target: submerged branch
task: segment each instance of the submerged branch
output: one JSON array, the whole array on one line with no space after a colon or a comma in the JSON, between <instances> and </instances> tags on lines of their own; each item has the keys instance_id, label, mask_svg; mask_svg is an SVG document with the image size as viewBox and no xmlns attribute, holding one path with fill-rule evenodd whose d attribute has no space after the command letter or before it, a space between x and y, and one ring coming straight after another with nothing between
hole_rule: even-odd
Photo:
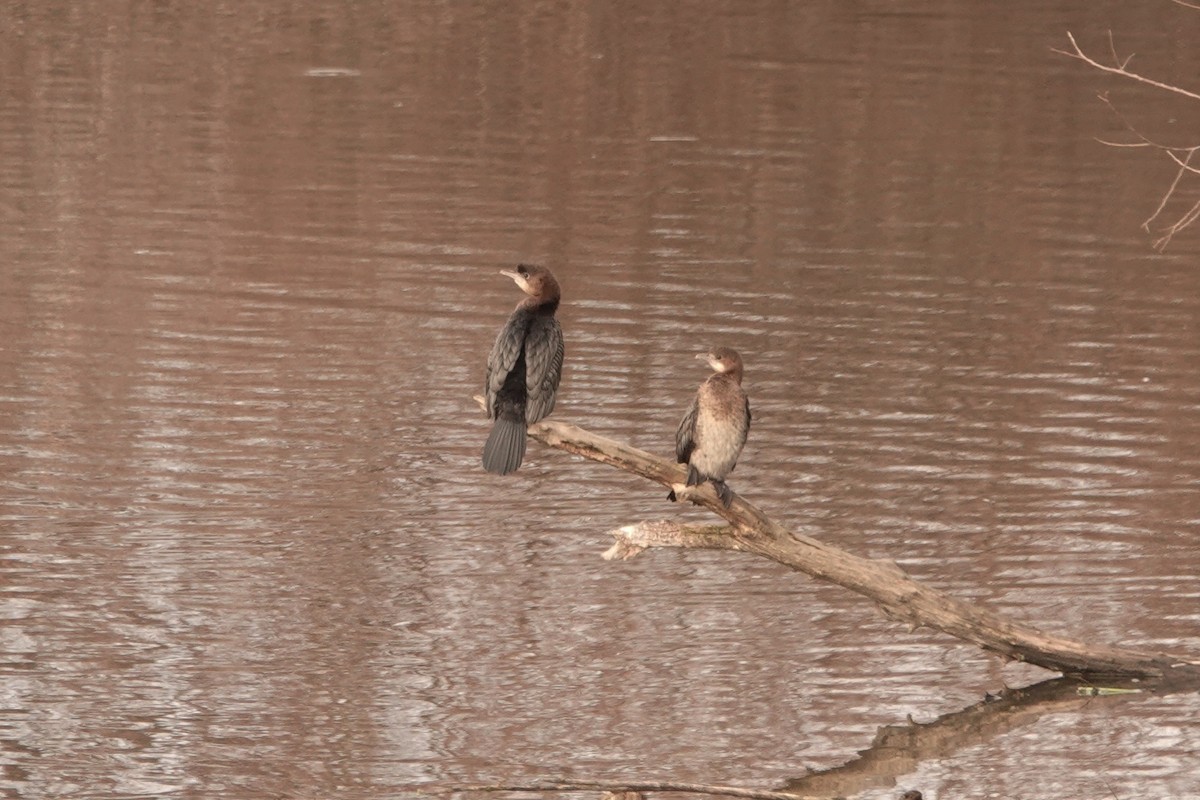
<instances>
[{"instance_id":1,"label":"submerged branch","mask_svg":"<svg viewBox=\"0 0 1200 800\"><path fill-rule=\"evenodd\" d=\"M742 788L738 787L664 781L636 782L629 783L575 780L547 780L523 784L498 784L449 787L429 793L444 794L475 792L484 793L507 792L605 792L611 795L638 794L645 792L681 792L739 798L746 800L829 800L795 793Z\"/></svg>"},{"instance_id":2,"label":"submerged branch","mask_svg":"<svg viewBox=\"0 0 1200 800\"><path fill-rule=\"evenodd\" d=\"M537 793L604 792L601 800L641 800L645 793L676 792L743 798L747 800L807 800L853 796L868 790L894 788L921 763L948 759L970 747L984 744L1031 724L1045 716L1075 711L1094 702L1123 703L1144 692L1196 691L1196 684L1172 686L1140 682L1137 689L1085 686L1067 679L1056 678L1019 689L1010 689L924 723L907 722L879 727L871 744L846 763L793 778L775 790L759 790L732 786L636 780L626 782L552 778L497 784L445 786L431 785L404 787L412 793L435 796L477 792L482 793L521 792Z\"/></svg>"},{"instance_id":3,"label":"submerged branch","mask_svg":"<svg viewBox=\"0 0 1200 800\"><path fill-rule=\"evenodd\" d=\"M870 746L841 766L814 771L786 782L782 789L794 792L845 797L859 794L869 789L883 789L896 786L904 776L910 776L921 763L944 761L971 747L991 742L1004 735L1035 722L1043 716L1077 710L1094 701L1091 697L1079 695L1079 683L1063 678L1056 678L1020 689L1006 690L998 696L990 696L963 709L948 713L930 722L918 723L909 719L906 723L879 727ZM1128 698L1111 697L1105 701L1126 702Z\"/></svg>"},{"instance_id":4,"label":"submerged branch","mask_svg":"<svg viewBox=\"0 0 1200 800\"><path fill-rule=\"evenodd\" d=\"M1067 675L1092 676L1157 677L1200 674L1200 664L1167 654L1092 644L1052 635L913 580L894 562L863 558L784 528L737 494L727 509L710 485L684 489L684 468L654 455L563 422L543 421L530 426L528 435L544 444L613 466L675 489L680 496L717 514L731 524L720 528L685 526L666 521L627 526L614 533L618 541L605 557L626 559L649 547L672 546L738 550L769 558L793 569L852 590L875 602L885 615L915 628L930 627L1012 660L1022 661Z\"/></svg>"}]
</instances>

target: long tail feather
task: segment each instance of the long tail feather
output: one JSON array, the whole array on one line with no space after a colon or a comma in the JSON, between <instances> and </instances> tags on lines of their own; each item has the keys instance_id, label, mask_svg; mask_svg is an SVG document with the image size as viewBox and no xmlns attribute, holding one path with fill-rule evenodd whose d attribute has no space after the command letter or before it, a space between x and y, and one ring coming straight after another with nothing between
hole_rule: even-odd
<instances>
[{"instance_id":1,"label":"long tail feather","mask_svg":"<svg viewBox=\"0 0 1200 800\"><path fill-rule=\"evenodd\" d=\"M526 426L518 421L500 417L495 422L483 450L482 463L485 470L492 474L505 475L516 471L522 463L526 447Z\"/></svg>"}]
</instances>

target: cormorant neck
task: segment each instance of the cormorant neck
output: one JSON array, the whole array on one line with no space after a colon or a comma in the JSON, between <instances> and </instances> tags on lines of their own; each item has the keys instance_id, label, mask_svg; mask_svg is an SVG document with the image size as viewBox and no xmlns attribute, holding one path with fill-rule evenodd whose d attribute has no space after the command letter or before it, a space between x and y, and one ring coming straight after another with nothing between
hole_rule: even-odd
<instances>
[{"instance_id":1,"label":"cormorant neck","mask_svg":"<svg viewBox=\"0 0 1200 800\"><path fill-rule=\"evenodd\" d=\"M545 289L537 295L530 296L521 302L520 306L538 314L551 315L555 314L560 302L560 296L556 286L553 291L546 291Z\"/></svg>"}]
</instances>

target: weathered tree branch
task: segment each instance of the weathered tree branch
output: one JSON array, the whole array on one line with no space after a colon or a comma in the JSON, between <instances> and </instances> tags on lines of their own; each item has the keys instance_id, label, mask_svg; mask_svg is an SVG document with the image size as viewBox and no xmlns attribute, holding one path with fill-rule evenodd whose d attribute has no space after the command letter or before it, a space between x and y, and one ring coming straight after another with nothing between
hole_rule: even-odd
<instances>
[{"instance_id":1,"label":"weathered tree branch","mask_svg":"<svg viewBox=\"0 0 1200 800\"><path fill-rule=\"evenodd\" d=\"M529 436L547 445L622 469L675 489L681 500L690 500L727 520L729 527L704 528L659 522L628 526L613 533L619 541L605 557L628 557L647 547L674 546L738 550L766 557L816 578L840 585L873 600L885 615L915 627L930 627L1009 659L1023 661L1070 676L1105 677L1155 677L1200 675L1200 663L1163 653L1133 650L1066 639L1013 621L986 608L957 599L913 580L895 562L865 559L809 537L791 532L765 515L762 511L736 494L730 507L725 509L710 485L684 489L685 469L662 458L563 422L545 420L529 427Z\"/></svg>"}]
</instances>

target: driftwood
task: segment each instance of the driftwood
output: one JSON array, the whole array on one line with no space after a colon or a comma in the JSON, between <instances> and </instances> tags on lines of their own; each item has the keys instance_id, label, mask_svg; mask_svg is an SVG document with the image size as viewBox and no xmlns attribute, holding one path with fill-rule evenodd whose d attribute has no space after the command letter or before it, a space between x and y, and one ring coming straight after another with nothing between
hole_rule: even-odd
<instances>
[{"instance_id":1,"label":"driftwood","mask_svg":"<svg viewBox=\"0 0 1200 800\"><path fill-rule=\"evenodd\" d=\"M966 602L913 580L894 562L863 558L784 528L737 494L729 508L723 506L710 484L686 489L684 468L665 459L563 422L548 420L530 426L528 435L546 445L618 468L673 488L680 500L690 500L727 520L727 526L701 527L662 521L634 524L612 532L618 541L605 557L625 559L647 548L667 546L733 550L757 554L809 575L844 587L873 600L884 614L915 629L928 626L1011 660L1022 661L1076 678L1172 678L1186 680L1200 677L1200 662L1169 654L1087 643L1058 636L1009 619L979 605Z\"/></svg>"}]
</instances>

